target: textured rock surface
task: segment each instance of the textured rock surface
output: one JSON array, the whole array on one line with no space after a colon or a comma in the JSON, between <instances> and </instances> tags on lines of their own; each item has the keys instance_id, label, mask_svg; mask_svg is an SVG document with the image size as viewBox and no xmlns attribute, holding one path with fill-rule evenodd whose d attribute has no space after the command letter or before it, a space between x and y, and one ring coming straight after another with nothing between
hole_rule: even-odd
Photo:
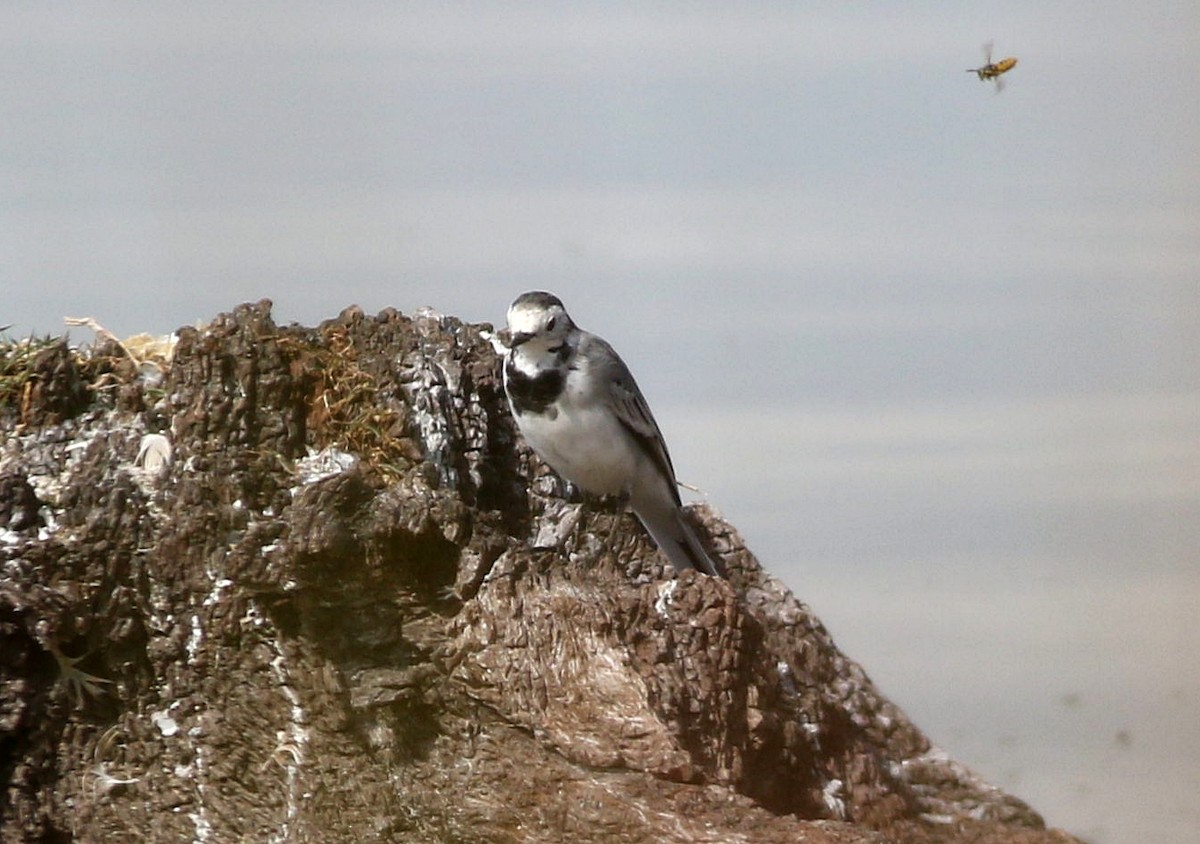
<instances>
[{"instance_id":1,"label":"textured rock surface","mask_svg":"<svg viewBox=\"0 0 1200 844\"><path fill-rule=\"evenodd\" d=\"M736 531L706 507L692 509L732 574L728 582L687 573L675 580L632 516L563 499L559 484L520 443L507 414L486 329L434 314L365 316L353 308L316 329L276 326L264 301L181 333L168 361L108 341L83 355L60 343L6 353L0 377L0 841L551 841L1066 842L1031 809L943 756L834 644L818 620L747 551Z\"/></svg>"}]
</instances>

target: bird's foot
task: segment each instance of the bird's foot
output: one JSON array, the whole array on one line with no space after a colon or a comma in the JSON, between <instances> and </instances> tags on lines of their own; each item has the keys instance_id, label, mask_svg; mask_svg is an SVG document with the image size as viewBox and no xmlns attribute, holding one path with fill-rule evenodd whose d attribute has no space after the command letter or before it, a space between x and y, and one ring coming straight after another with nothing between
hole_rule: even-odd
<instances>
[{"instance_id":1,"label":"bird's foot","mask_svg":"<svg viewBox=\"0 0 1200 844\"><path fill-rule=\"evenodd\" d=\"M76 666L89 655L86 653L77 657L70 657L62 653L55 643L48 643L48 649L59 667L60 677L66 681L70 691L82 705L85 700L85 694L92 697L99 697L104 691L103 686L111 685L112 681L87 673Z\"/></svg>"}]
</instances>

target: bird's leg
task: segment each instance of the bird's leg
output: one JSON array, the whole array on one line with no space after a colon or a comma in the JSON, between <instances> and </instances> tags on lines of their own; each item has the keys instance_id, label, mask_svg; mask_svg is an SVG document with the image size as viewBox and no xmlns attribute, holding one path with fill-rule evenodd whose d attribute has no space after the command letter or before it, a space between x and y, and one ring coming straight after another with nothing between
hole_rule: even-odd
<instances>
[{"instance_id":1,"label":"bird's leg","mask_svg":"<svg viewBox=\"0 0 1200 844\"><path fill-rule=\"evenodd\" d=\"M609 517L609 524L607 533L602 543L604 550L616 559L618 546L618 534L620 530L620 524L627 510L628 495L614 495L604 496L597 500L597 511L606 512Z\"/></svg>"},{"instance_id":2,"label":"bird's leg","mask_svg":"<svg viewBox=\"0 0 1200 844\"><path fill-rule=\"evenodd\" d=\"M565 479L560 477L559 482L561 485L561 497L570 503L587 505L588 497L578 486Z\"/></svg>"}]
</instances>

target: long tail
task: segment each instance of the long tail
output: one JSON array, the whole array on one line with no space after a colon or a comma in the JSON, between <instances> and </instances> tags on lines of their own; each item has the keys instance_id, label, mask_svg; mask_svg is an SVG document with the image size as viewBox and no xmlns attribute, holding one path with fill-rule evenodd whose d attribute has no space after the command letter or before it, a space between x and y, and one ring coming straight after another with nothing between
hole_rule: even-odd
<instances>
[{"instance_id":1,"label":"long tail","mask_svg":"<svg viewBox=\"0 0 1200 844\"><path fill-rule=\"evenodd\" d=\"M708 575L725 578L724 568L719 559L707 552L684 515L682 509L675 507L668 510L634 508L635 512L659 547L667 556L677 572L689 569L696 569Z\"/></svg>"}]
</instances>

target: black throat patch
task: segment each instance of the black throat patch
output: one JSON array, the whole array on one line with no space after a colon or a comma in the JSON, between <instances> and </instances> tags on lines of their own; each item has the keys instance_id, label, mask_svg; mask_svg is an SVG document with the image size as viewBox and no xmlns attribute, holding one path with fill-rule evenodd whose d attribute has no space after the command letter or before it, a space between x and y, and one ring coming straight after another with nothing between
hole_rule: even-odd
<instances>
[{"instance_id":1,"label":"black throat patch","mask_svg":"<svg viewBox=\"0 0 1200 844\"><path fill-rule=\"evenodd\" d=\"M511 359L506 362L506 389L515 413L519 414L532 413L544 416L563 390L566 378L566 370L559 368L548 369L535 376L530 376L520 371Z\"/></svg>"}]
</instances>

